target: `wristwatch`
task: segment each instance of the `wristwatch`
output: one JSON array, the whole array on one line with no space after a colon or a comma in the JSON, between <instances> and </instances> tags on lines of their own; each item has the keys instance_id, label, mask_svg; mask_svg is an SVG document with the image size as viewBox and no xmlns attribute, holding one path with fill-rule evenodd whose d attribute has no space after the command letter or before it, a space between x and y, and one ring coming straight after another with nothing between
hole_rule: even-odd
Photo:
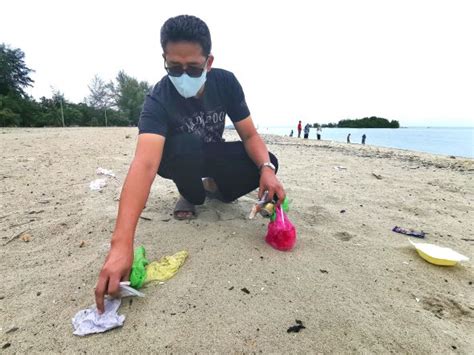
<instances>
[{"instance_id":1,"label":"wristwatch","mask_svg":"<svg viewBox=\"0 0 474 355\"><path fill-rule=\"evenodd\" d=\"M266 162L262 164L261 164L259 168L260 174L262 170L265 167L267 167L271 169L275 172L276 171L276 167L270 162Z\"/></svg>"}]
</instances>

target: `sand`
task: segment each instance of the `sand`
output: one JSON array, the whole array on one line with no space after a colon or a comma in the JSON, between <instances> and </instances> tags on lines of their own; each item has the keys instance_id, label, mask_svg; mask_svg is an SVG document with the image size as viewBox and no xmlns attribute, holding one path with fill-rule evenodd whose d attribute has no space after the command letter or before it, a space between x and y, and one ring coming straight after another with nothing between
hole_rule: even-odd
<instances>
[{"instance_id":1,"label":"sand","mask_svg":"<svg viewBox=\"0 0 474 355\"><path fill-rule=\"evenodd\" d=\"M133 155L137 132L134 128L0 129L1 162L0 169L0 264L3 278L0 290L0 345L5 352L92 353L107 352L230 353L464 353L474 353L474 314L473 231L474 161L385 148L271 136L264 136L270 150L278 156L281 166L279 176L292 202L289 216L298 230L298 244L292 252L277 252L264 242L267 221L259 217L252 221L246 219L256 195L252 193L229 205L211 201L198 208L199 218L192 221L175 221L170 214L178 195L172 182L157 177L138 228L135 245L144 245L151 261L186 248L190 256L179 273L165 284L145 287L145 299L125 300L119 312L127 317L123 327L104 334L82 338L72 335L71 319L75 313L93 303L93 289L106 254L118 207L117 196ZM426 242L452 248L472 259L456 267L440 267L429 264L418 256L406 236L390 231L394 225L427 231ZM89 182L97 178L95 171L98 166L112 170L118 175L100 192L89 190ZM297 333L286 333L299 319L306 328ZM226 132L228 138L235 139L235 132ZM23 231L29 235L11 239Z\"/></svg>"}]
</instances>

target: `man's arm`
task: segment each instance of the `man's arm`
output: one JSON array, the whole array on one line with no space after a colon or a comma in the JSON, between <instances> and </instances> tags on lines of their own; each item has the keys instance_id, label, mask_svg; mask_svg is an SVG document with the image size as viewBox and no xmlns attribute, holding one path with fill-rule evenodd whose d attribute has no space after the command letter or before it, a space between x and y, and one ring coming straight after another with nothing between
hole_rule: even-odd
<instances>
[{"instance_id":1,"label":"man's arm","mask_svg":"<svg viewBox=\"0 0 474 355\"><path fill-rule=\"evenodd\" d=\"M133 259L133 243L136 226L149 194L150 189L158 170L164 147L165 137L154 134L141 134L139 136L134 158L130 166L121 194L117 219L111 242L111 248L100 273L95 292L96 304L100 313L104 312L104 296L108 294L115 296L119 293L119 282L128 278Z\"/></svg>"},{"instance_id":2,"label":"man's arm","mask_svg":"<svg viewBox=\"0 0 474 355\"><path fill-rule=\"evenodd\" d=\"M242 140L247 153L257 167L261 167L262 164L266 162L270 162L269 154L265 144L256 130L251 117L247 117L247 118L233 124ZM268 196L271 200L275 193L278 197L279 201L283 201L286 195L283 187L276 177L275 172L271 169L267 167L263 167L261 171L260 183L258 196L261 198L264 192L268 191Z\"/></svg>"}]
</instances>

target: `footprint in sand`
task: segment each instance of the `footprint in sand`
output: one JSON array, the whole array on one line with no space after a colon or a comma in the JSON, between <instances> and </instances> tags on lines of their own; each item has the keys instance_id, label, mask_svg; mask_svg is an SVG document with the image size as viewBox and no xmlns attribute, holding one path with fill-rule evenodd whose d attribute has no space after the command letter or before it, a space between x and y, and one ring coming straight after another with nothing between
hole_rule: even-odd
<instances>
[{"instance_id":1,"label":"footprint in sand","mask_svg":"<svg viewBox=\"0 0 474 355\"><path fill-rule=\"evenodd\" d=\"M447 318L451 319L455 319L463 317L473 317L473 312L470 311L471 307L466 306L452 299L444 299L440 297L430 297L423 299L422 305L424 309L430 311L437 317L441 319Z\"/></svg>"}]
</instances>

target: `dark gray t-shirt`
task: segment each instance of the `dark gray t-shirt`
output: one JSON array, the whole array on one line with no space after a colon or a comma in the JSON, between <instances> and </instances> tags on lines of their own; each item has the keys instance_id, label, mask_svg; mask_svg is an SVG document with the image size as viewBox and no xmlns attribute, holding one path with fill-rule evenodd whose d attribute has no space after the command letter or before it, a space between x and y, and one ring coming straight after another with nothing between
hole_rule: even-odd
<instances>
[{"instance_id":1,"label":"dark gray t-shirt","mask_svg":"<svg viewBox=\"0 0 474 355\"><path fill-rule=\"evenodd\" d=\"M182 133L188 133L198 135L205 142L221 142L225 124L225 118L227 114L234 123L246 118L250 115L242 88L234 75L228 71L213 68L208 72L203 95L199 98L190 98L186 99L179 94L167 76L163 77L146 97L138 124L139 134L146 133L153 133L168 137Z\"/></svg>"}]
</instances>

